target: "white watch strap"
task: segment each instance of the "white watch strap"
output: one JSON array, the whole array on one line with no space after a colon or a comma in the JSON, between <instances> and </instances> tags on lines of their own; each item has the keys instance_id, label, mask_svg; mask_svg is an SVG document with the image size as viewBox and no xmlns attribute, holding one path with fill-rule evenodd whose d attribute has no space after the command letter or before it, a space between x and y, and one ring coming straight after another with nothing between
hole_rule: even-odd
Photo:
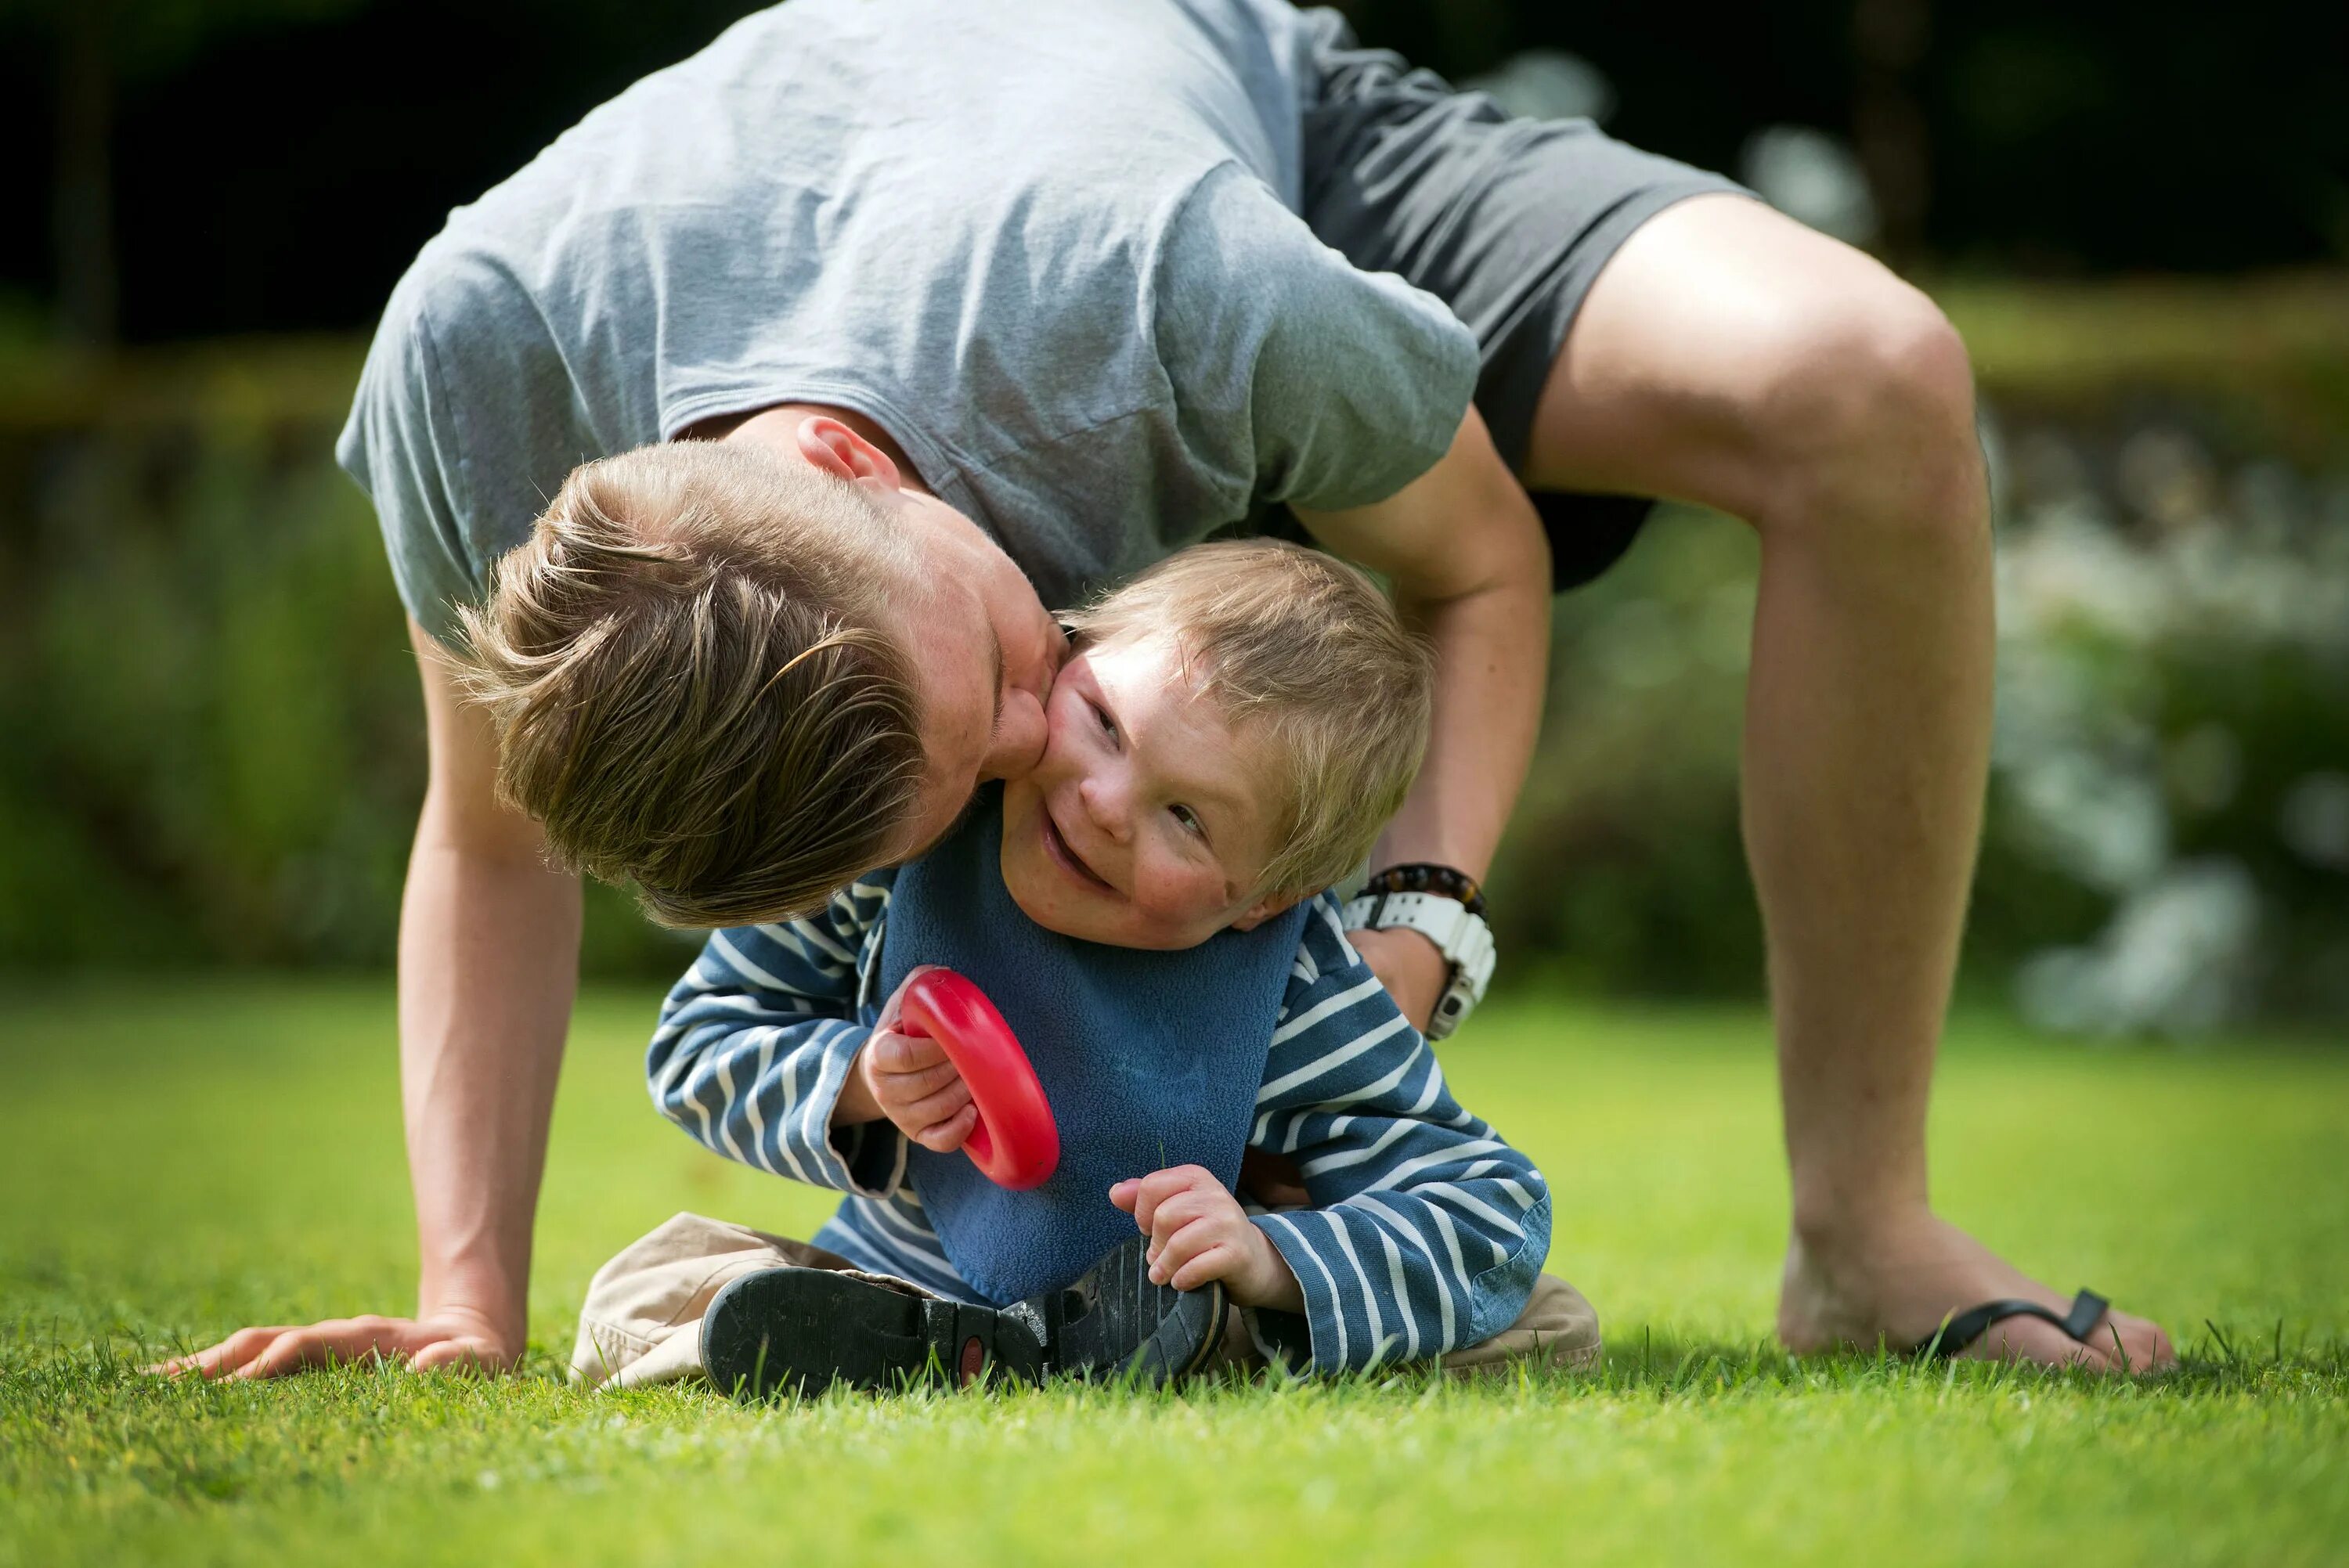
<instances>
[{"instance_id":1,"label":"white watch strap","mask_svg":"<svg viewBox=\"0 0 2349 1568\"><path fill-rule=\"evenodd\" d=\"M1495 965L1495 948L1487 923L1455 899L1431 892L1403 892L1361 895L1344 905L1343 923L1348 930L1406 927L1419 932L1437 946L1452 969L1452 983L1438 1006L1428 1033L1432 1038L1444 1038L1483 998Z\"/></svg>"}]
</instances>

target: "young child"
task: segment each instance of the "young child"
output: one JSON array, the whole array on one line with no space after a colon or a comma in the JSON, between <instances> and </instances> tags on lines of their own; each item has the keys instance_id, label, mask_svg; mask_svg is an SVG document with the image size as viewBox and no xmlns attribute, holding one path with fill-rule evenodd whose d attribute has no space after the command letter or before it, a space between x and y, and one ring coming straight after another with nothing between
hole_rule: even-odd
<instances>
[{"instance_id":1,"label":"young child","mask_svg":"<svg viewBox=\"0 0 2349 1568\"><path fill-rule=\"evenodd\" d=\"M812 1245L682 1214L608 1264L592 1286L573 1367L585 1380L636 1383L701 1370L728 1387L883 1387L935 1368L952 1377L1121 1370L1154 1381L1259 1358L1323 1372L1434 1358L1470 1367L1519 1357L1582 1363L1599 1352L1595 1317L1572 1288L1544 1275L1552 1204L1542 1173L1451 1098L1433 1056L1347 941L1329 887L1361 861L1412 784L1429 727L1431 662L1379 591L1353 568L1295 546L1258 542L1198 546L1163 562L1074 618L1074 650L1050 693L1046 754L1031 776L984 791L963 822L916 862L864 877L811 918L718 932L667 1002L647 1060L654 1103L706 1146L747 1164L844 1193ZM940 1047L892 1027L905 976L929 963L958 970L987 992L1027 1047L1061 1126L1061 1165L1043 1186L1018 1193L992 1186L960 1152L977 1111ZM1296 1161L1312 1206L1252 1213L1233 1191L1245 1150Z\"/></svg>"}]
</instances>

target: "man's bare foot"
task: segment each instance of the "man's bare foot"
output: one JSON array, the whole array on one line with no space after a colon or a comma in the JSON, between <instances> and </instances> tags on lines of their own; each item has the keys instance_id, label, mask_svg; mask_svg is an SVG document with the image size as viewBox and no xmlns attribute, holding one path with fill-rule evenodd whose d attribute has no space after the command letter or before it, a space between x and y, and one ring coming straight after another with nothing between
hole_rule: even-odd
<instances>
[{"instance_id":1,"label":"man's bare foot","mask_svg":"<svg viewBox=\"0 0 2349 1568\"><path fill-rule=\"evenodd\" d=\"M1921 1210L1909 1216L1843 1231L1799 1230L1788 1247L1778 1318L1778 1336L1797 1354L1847 1347L1873 1350L1880 1341L1897 1350L1926 1340L1950 1315L1991 1300L2020 1297L2064 1313L2069 1298L2022 1274L1966 1233ZM2104 1370L2142 1372L2175 1362L2169 1336L2157 1324L2114 1309L2083 1346L2054 1326L2027 1316L1998 1322L1962 1354L1966 1358L2023 1360Z\"/></svg>"}]
</instances>

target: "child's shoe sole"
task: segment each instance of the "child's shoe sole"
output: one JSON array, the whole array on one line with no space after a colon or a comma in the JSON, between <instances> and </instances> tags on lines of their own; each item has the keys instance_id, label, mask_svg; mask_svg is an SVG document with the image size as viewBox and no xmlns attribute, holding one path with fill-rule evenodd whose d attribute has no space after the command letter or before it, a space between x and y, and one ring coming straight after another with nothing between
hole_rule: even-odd
<instances>
[{"instance_id":1,"label":"child's shoe sole","mask_svg":"<svg viewBox=\"0 0 2349 1568\"><path fill-rule=\"evenodd\" d=\"M836 1383L881 1392L934 1380L957 1387L992 1377L1035 1382L1055 1373L1131 1380L1143 1387L1162 1387L1200 1368L1219 1343L1226 1300L1219 1282L1189 1293L1149 1283L1142 1237L1112 1251L1070 1288L999 1310L917 1295L833 1271L788 1266L750 1274L726 1285L710 1304L701 1327L704 1367L713 1385L742 1399L763 1399L782 1392L814 1398Z\"/></svg>"}]
</instances>

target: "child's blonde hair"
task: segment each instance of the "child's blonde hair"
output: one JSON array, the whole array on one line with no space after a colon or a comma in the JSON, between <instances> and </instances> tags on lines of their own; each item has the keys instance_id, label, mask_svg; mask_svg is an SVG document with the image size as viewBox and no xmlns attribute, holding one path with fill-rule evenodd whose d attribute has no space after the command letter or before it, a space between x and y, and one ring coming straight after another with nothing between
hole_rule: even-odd
<instances>
[{"instance_id":1,"label":"child's blonde hair","mask_svg":"<svg viewBox=\"0 0 2349 1568\"><path fill-rule=\"evenodd\" d=\"M1412 787L1424 751L1433 710L1433 655L1428 644L1404 627L1390 600L1364 573L1333 558L1291 543L1259 540L1204 544L1178 552L1068 617L1081 642L1109 643L1152 634L1171 634L1200 690L1216 703L1236 727L1267 736L1285 779L1276 824L1277 851L1263 875L1258 895L1307 895L1338 882L1361 864Z\"/></svg>"}]
</instances>

